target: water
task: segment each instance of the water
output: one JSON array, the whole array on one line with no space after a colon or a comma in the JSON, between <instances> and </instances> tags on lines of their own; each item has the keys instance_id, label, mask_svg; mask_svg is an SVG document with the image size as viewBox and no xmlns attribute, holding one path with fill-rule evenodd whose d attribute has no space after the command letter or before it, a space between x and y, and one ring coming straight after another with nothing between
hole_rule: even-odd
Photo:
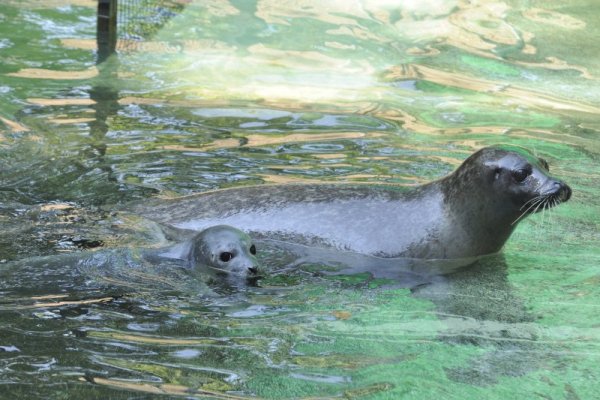
<instances>
[{"instance_id":1,"label":"water","mask_svg":"<svg viewBox=\"0 0 600 400\"><path fill-rule=\"evenodd\" d=\"M594 1L437 1L433 2L361 1L220 1L162 2L146 21L146 37L134 30L119 45L119 54L95 65L95 2L83 0L63 2L3 1L0 7L0 219L1 229L0 380L2 398L298 398L422 399L433 398L513 398L590 399L599 397L599 215L600 107L599 12ZM174 197L210 189L252 184L290 182L365 182L415 185L447 174L476 148L498 143L521 144L547 159L553 173L568 182L574 192L571 202L522 222L500 255L483 261L469 269L411 289L401 279L379 278L369 274L329 275L318 263L278 274L286 255L260 248L263 263L274 267L258 287L232 289L194 279L179 269L144 262L144 253L169 243L160 230L149 221L119 211L152 197Z\"/></svg>"}]
</instances>

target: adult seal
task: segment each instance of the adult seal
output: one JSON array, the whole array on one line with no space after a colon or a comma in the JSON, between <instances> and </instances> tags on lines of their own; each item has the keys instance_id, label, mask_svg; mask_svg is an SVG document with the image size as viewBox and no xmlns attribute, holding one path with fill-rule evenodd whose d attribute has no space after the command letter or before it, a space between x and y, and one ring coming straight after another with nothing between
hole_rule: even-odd
<instances>
[{"instance_id":1,"label":"adult seal","mask_svg":"<svg viewBox=\"0 0 600 400\"><path fill-rule=\"evenodd\" d=\"M528 215L557 205L568 200L572 192L567 184L550 175L547 162L524 149L512 146L494 146L481 149L467 158L457 170L442 179L417 187L411 188L377 185L268 185L220 190L185 197L137 209L144 215L161 222L181 228L200 230L216 224L231 224L259 238L266 238L312 246L325 247L377 256L428 259L446 259L471 258L500 251L519 221Z\"/></svg>"}]
</instances>

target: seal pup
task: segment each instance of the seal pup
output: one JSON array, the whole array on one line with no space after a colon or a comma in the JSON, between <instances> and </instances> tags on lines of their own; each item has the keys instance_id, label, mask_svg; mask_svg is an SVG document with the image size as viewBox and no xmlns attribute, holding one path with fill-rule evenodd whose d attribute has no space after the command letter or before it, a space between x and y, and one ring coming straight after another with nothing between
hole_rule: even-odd
<instances>
[{"instance_id":1,"label":"seal pup","mask_svg":"<svg viewBox=\"0 0 600 400\"><path fill-rule=\"evenodd\" d=\"M572 194L569 186L550 174L547 162L522 148L511 146L494 146L481 149L467 158L456 171L439 180L413 188L379 185L319 184L262 185L218 190L138 207L138 212L154 220L184 229L201 230L216 224L231 224L250 233L253 237L279 240L315 247L324 247L389 258L398 257L428 259L466 259L499 252L519 221L528 215L557 205L568 200Z\"/></svg>"},{"instance_id":2,"label":"seal pup","mask_svg":"<svg viewBox=\"0 0 600 400\"><path fill-rule=\"evenodd\" d=\"M228 225L216 225L203 230L191 238L187 259L192 267L204 272L220 275L225 275L228 281L236 281L242 279L258 278L258 262L256 256L256 247L249 235L240 230Z\"/></svg>"},{"instance_id":3,"label":"seal pup","mask_svg":"<svg viewBox=\"0 0 600 400\"><path fill-rule=\"evenodd\" d=\"M251 280L258 279L259 265L256 255L256 246L248 234L230 225L215 225L198 232L193 232L192 237L180 243L162 250L157 255L162 258L181 260L185 267L208 277L223 277L230 283L240 283L245 280ZM191 234L186 231L179 231L176 236L180 237Z\"/></svg>"}]
</instances>

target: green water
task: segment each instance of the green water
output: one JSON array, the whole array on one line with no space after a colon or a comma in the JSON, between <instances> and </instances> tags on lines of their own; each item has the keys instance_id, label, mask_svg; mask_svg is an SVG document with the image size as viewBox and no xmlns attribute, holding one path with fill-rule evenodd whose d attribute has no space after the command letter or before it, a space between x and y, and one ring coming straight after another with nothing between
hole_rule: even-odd
<instances>
[{"instance_id":1,"label":"green water","mask_svg":"<svg viewBox=\"0 0 600 400\"><path fill-rule=\"evenodd\" d=\"M594 1L332 1L199 1L146 4L151 14L170 15L159 24L152 17L139 21L148 33L137 41L121 40L118 54L95 66L95 2L83 0L62 2L27 0L0 3L0 330L0 398L134 398L413 399L600 398L600 253L598 249L600 217L600 122L600 9ZM138 250L165 244L160 232L148 221L116 212L155 196L174 197L216 188L276 182L359 182L417 184L448 174L475 149L497 143L521 144L549 160L551 171L574 188L570 202L521 222L502 255L415 289L364 274L349 276L320 275L318 265L285 274L267 274L260 286L235 290L207 287L179 271L146 265ZM279 255L262 251L263 263L276 267Z\"/></svg>"}]
</instances>

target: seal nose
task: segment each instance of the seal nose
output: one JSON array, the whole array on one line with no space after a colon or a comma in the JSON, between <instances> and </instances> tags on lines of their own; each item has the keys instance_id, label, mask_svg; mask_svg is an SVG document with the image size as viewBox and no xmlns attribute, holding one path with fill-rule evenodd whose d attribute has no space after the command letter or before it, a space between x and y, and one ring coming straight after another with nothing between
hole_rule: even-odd
<instances>
[{"instance_id":1,"label":"seal nose","mask_svg":"<svg viewBox=\"0 0 600 400\"><path fill-rule=\"evenodd\" d=\"M559 196L559 199L563 202L565 202L569 200L572 194L572 191L570 187L566 184L562 182L558 181L554 181L553 186L555 190L555 194L556 192Z\"/></svg>"},{"instance_id":2,"label":"seal nose","mask_svg":"<svg viewBox=\"0 0 600 400\"><path fill-rule=\"evenodd\" d=\"M258 273L258 269L255 267L248 267L248 271L253 274L257 274Z\"/></svg>"}]
</instances>

